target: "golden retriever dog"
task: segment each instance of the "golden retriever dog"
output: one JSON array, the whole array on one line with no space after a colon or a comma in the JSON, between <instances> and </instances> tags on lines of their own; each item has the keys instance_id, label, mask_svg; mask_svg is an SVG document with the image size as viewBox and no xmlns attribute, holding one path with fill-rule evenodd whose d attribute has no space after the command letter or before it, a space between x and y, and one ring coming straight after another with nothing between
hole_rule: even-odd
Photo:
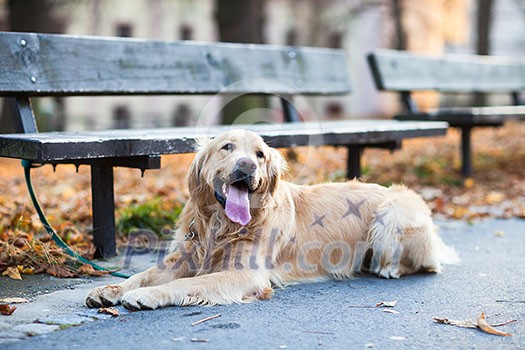
<instances>
[{"instance_id":1,"label":"golden retriever dog","mask_svg":"<svg viewBox=\"0 0 525 350\"><path fill-rule=\"evenodd\" d=\"M311 186L297 185L280 179L286 165L280 153L270 147L255 133L244 130L231 130L202 145L191 165L188 178L190 197L178 221L172 250L162 264L135 275L122 283L95 288L87 295L86 304L90 307L110 306L120 303L132 310L177 306L237 303L270 298L273 291L272 287L330 279L346 279L356 272L367 271L385 278L397 278L403 275L420 272L442 272L442 265L459 261L453 249L446 246L438 235L431 218L431 211L420 196L404 187L395 185L388 188L373 184L366 184L355 180L344 183L327 183Z\"/></svg>"}]
</instances>

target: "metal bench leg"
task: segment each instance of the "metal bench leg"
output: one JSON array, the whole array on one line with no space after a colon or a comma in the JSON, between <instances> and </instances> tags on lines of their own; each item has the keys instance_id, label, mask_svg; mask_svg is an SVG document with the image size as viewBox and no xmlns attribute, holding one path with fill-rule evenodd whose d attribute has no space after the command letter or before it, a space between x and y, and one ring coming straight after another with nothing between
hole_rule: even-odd
<instances>
[{"instance_id":1,"label":"metal bench leg","mask_svg":"<svg viewBox=\"0 0 525 350\"><path fill-rule=\"evenodd\" d=\"M363 151L363 147L354 145L348 146L347 170L347 178L350 179L359 178L361 175L361 164L360 159Z\"/></svg>"},{"instance_id":2,"label":"metal bench leg","mask_svg":"<svg viewBox=\"0 0 525 350\"><path fill-rule=\"evenodd\" d=\"M105 164L91 164L91 171L92 197L93 225L94 244L96 248L95 258L108 258L116 255L115 228L114 188L113 166Z\"/></svg>"},{"instance_id":3,"label":"metal bench leg","mask_svg":"<svg viewBox=\"0 0 525 350\"><path fill-rule=\"evenodd\" d=\"M471 134L472 126L461 126L462 137L462 141L461 139L462 145L461 151L462 159L462 175L465 177L470 177L472 174L472 161L471 156L472 152L471 147Z\"/></svg>"}]
</instances>

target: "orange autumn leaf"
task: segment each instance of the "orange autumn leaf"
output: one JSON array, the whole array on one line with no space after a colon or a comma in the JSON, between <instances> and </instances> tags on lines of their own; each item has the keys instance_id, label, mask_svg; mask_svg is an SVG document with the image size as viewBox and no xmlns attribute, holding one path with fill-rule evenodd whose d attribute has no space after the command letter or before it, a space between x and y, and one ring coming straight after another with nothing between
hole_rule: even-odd
<instances>
[{"instance_id":1,"label":"orange autumn leaf","mask_svg":"<svg viewBox=\"0 0 525 350\"><path fill-rule=\"evenodd\" d=\"M84 264L78 269L78 273L92 276L101 276L109 274L109 271L105 271L95 270L92 266L88 264Z\"/></svg>"},{"instance_id":2,"label":"orange autumn leaf","mask_svg":"<svg viewBox=\"0 0 525 350\"><path fill-rule=\"evenodd\" d=\"M117 309L114 307L106 307L104 308L99 308L97 312L99 313L111 315L111 316L116 317L120 315L118 309Z\"/></svg>"},{"instance_id":3,"label":"orange autumn leaf","mask_svg":"<svg viewBox=\"0 0 525 350\"><path fill-rule=\"evenodd\" d=\"M77 277L77 274L76 274L72 272L68 269L60 265L50 265L46 270L47 273L55 277L64 278L68 278Z\"/></svg>"},{"instance_id":4,"label":"orange autumn leaf","mask_svg":"<svg viewBox=\"0 0 525 350\"><path fill-rule=\"evenodd\" d=\"M464 180L464 186L466 189L470 189L473 188L475 183L473 179L469 177Z\"/></svg>"},{"instance_id":5,"label":"orange autumn leaf","mask_svg":"<svg viewBox=\"0 0 525 350\"><path fill-rule=\"evenodd\" d=\"M479 317L478 316L477 322L477 326L483 331L490 334L501 336L511 336L512 334L504 332L499 331L492 327L491 325L487 323L484 312L483 311Z\"/></svg>"},{"instance_id":6,"label":"orange autumn leaf","mask_svg":"<svg viewBox=\"0 0 525 350\"><path fill-rule=\"evenodd\" d=\"M1 304L0 307L0 314L5 315L12 315L13 313L16 309L16 307L14 306L11 307L10 305L6 304Z\"/></svg>"}]
</instances>

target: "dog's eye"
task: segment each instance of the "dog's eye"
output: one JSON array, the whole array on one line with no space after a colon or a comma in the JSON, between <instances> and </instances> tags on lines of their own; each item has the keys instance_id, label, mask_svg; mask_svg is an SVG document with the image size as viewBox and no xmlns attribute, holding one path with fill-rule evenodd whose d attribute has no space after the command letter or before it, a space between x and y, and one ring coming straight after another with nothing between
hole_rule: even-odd
<instances>
[{"instance_id":1,"label":"dog's eye","mask_svg":"<svg viewBox=\"0 0 525 350\"><path fill-rule=\"evenodd\" d=\"M257 157L261 159L264 159L265 158L265 154L261 151L257 151L256 154Z\"/></svg>"},{"instance_id":2,"label":"dog's eye","mask_svg":"<svg viewBox=\"0 0 525 350\"><path fill-rule=\"evenodd\" d=\"M222 150L230 151L233 150L234 146L232 143L229 143L225 144L222 148Z\"/></svg>"}]
</instances>

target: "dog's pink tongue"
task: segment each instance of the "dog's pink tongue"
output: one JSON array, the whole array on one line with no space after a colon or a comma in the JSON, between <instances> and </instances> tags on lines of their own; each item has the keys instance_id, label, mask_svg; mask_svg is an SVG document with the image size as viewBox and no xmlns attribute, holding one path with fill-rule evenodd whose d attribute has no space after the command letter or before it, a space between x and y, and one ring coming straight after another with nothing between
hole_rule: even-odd
<instances>
[{"instance_id":1,"label":"dog's pink tongue","mask_svg":"<svg viewBox=\"0 0 525 350\"><path fill-rule=\"evenodd\" d=\"M228 186L228 192L226 201L225 210L226 214L231 221L244 225L248 224L251 219L250 210L249 200L247 191L243 191L238 189L233 186Z\"/></svg>"}]
</instances>

